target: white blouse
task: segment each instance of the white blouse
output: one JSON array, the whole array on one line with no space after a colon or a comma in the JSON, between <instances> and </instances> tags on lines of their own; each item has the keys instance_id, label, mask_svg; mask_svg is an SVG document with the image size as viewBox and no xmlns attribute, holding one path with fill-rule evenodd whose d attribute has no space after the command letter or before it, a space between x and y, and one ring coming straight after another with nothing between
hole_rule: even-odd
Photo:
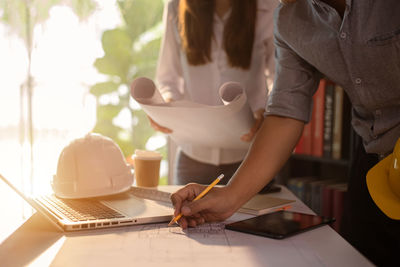
<instances>
[{"instance_id":1,"label":"white blouse","mask_svg":"<svg viewBox=\"0 0 400 267\"><path fill-rule=\"evenodd\" d=\"M185 99L208 105L223 105L218 93L219 88L224 82L233 81L241 83L245 89L250 106L254 112L265 107L267 99L268 91L272 86L274 66L273 23L273 12L279 1L274 0L258 0L256 31L253 48L251 65L248 70L230 67L223 45L223 35L224 25L229 16L229 11L222 19L215 13L213 26L214 36L212 40L211 53L212 61L202 65L194 66L188 63L184 52L181 48L178 26L178 8L179 0L172 0L167 2L164 11L164 20L165 30L162 42L156 76L156 82L160 92L165 99L169 98L173 100ZM236 150L211 147L197 146L190 144L179 144L180 147L185 154L198 161L214 165L227 164L242 161L248 150ZM243 142L239 138L238 142Z\"/></svg>"}]
</instances>

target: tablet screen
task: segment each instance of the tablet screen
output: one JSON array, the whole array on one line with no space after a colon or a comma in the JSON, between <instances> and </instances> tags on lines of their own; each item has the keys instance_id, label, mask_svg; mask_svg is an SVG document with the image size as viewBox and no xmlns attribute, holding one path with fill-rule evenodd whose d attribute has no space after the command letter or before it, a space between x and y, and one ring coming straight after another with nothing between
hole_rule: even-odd
<instances>
[{"instance_id":1,"label":"tablet screen","mask_svg":"<svg viewBox=\"0 0 400 267\"><path fill-rule=\"evenodd\" d=\"M226 225L226 229L274 238L281 239L304 231L312 229L316 227L334 222L334 218L328 218L320 216L312 215L282 210L275 212L232 223Z\"/></svg>"}]
</instances>

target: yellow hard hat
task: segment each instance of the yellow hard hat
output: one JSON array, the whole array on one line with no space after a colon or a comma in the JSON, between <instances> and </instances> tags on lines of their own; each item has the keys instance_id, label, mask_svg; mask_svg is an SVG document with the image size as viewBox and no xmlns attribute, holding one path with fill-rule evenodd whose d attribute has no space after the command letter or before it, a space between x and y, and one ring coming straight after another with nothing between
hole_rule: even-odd
<instances>
[{"instance_id":1,"label":"yellow hard hat","mask_svg":"<svg viewBox=\"0 0 400 267\"><path fill-rule=\"evenodd\" d=\"M367 184L369 192L376 205L391 219L400 220L400 137L395 146L393 153L384 158L384 159L371 168L367 174Z\"/></svg>"}]
</instances>

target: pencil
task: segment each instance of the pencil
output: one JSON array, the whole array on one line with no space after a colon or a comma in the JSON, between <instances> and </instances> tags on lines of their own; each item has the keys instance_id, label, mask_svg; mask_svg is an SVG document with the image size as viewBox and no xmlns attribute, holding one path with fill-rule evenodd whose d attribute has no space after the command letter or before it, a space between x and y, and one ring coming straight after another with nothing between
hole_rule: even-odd
<instances>
[{"instance_id":1,"label":"pencil","mask_svg":"<svg viewBox=\"0 0 400 267\"><path fill-rule=\"evenodd\" d=\"M212 189L224 176L224 174L221 174L208 186L192 201L196 201L200 199ZM176 216L169 222L168 226L170 226L175 223L182 217L182 213L181 213Z\"/></svg>"}]
</instances>

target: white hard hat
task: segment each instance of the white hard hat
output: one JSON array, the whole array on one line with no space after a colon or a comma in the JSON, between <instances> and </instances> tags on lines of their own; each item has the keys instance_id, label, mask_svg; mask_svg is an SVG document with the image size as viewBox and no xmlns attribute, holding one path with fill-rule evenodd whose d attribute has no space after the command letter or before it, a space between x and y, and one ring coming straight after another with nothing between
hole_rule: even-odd
<instances>
[{"instance_id":1,"label":"white hard hat","mask_svg":"<svg viewBox=\"0 0 400 267\"><path fill-rule=\"evenodd\" d=\"M133 182L133 174L131 168L126 162L121 150L117 144L110 138L98 134L90 133L83 138L76 139L63 149L58 160L57 173L53 178L52 187L57 196L63 198L83 198L103 196L124 192L130 188Z\"/></svg>"}]
</instances>

